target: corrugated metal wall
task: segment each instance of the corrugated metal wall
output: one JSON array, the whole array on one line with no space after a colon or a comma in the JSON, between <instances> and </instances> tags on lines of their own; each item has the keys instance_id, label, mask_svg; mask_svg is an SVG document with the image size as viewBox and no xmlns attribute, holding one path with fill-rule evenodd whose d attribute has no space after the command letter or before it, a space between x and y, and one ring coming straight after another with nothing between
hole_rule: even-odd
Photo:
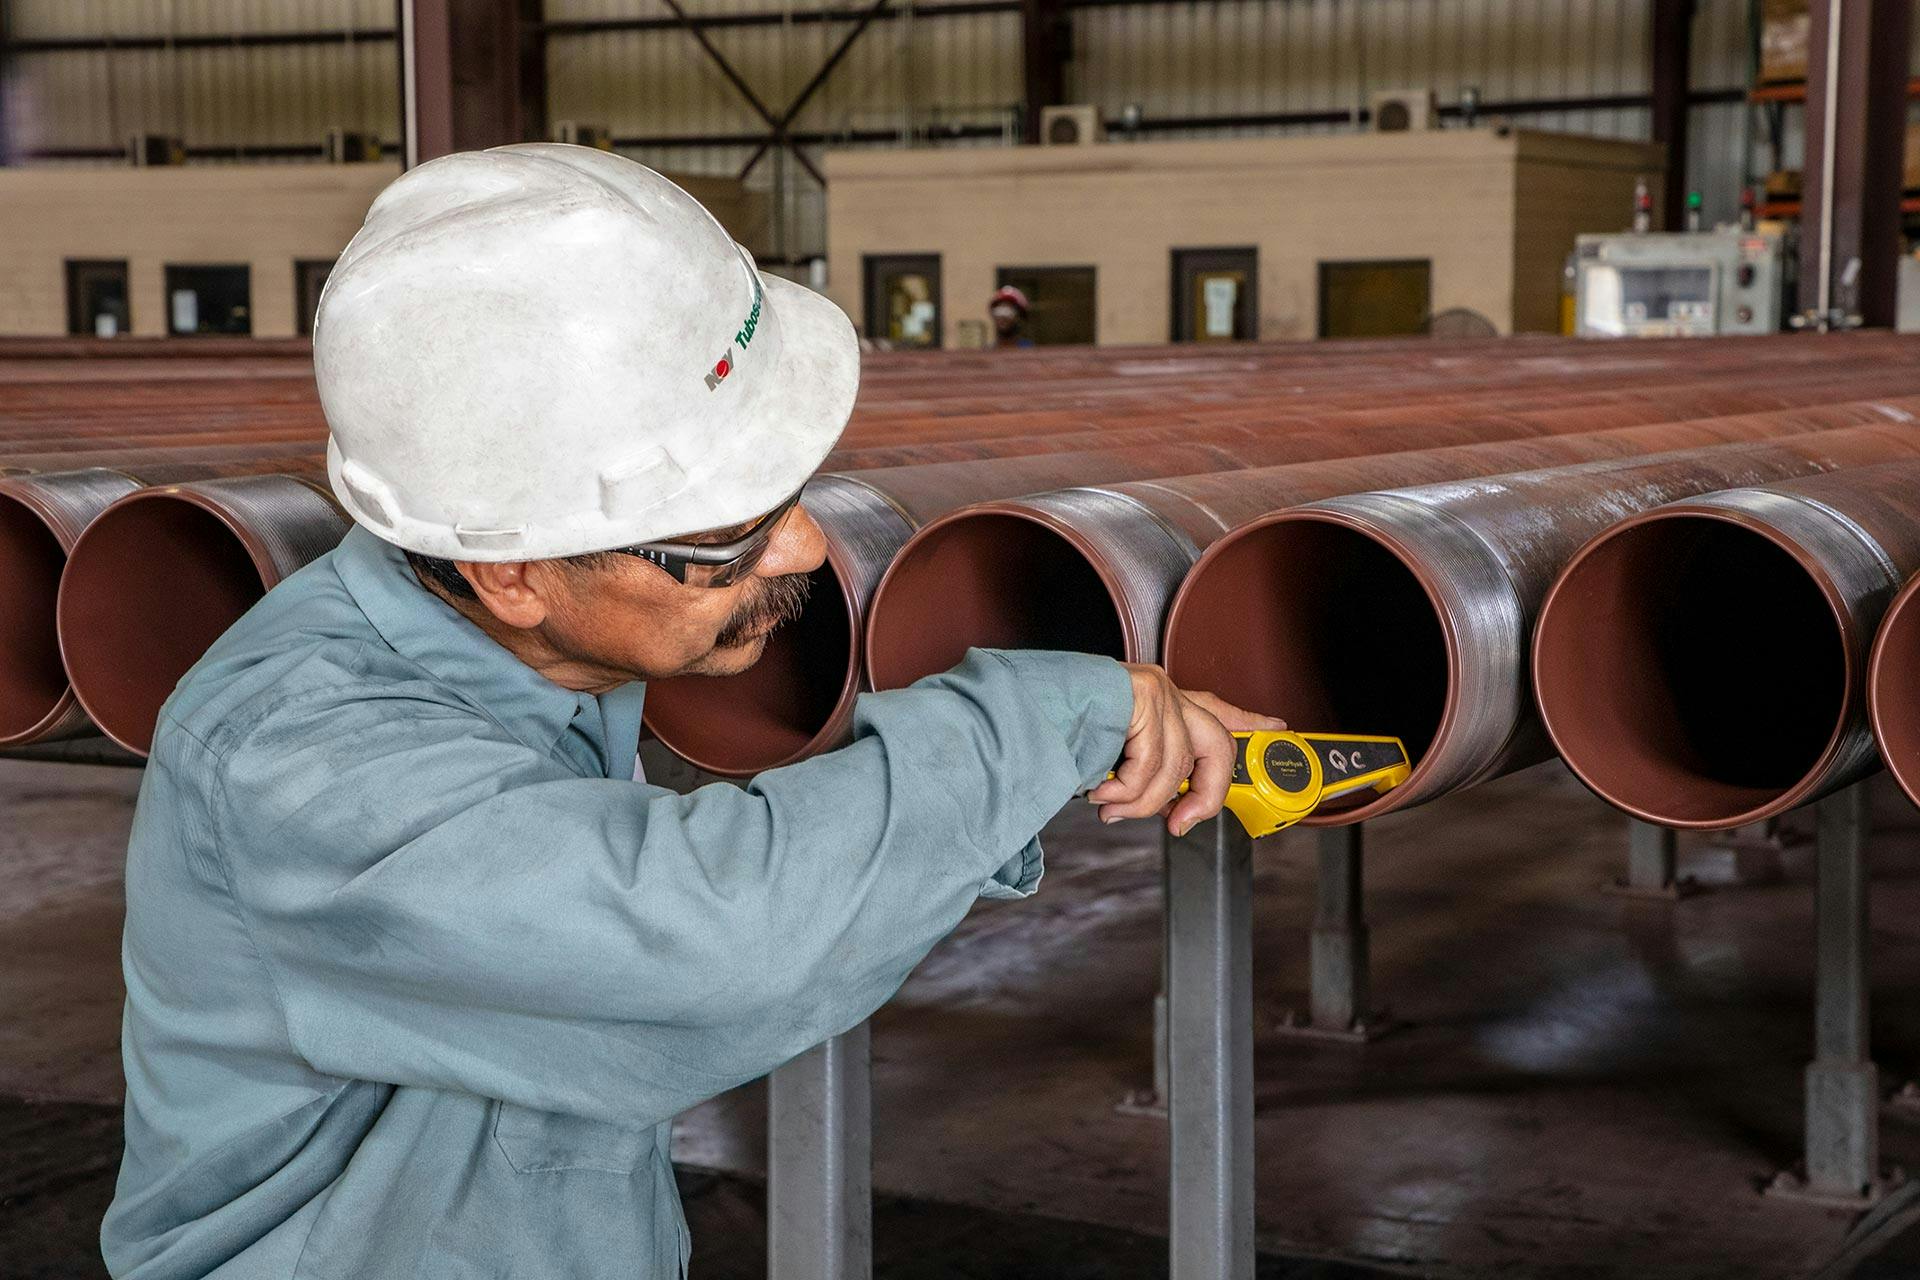
<instances>
[{"instance_id":1,"label":"corrugated metal wall","mask_svg":"<svg viewBox=\"0 0 1920 1280\"><path fill-rule=\"evenodd\" d=\"M1072 9L1068 95L1115 119L1134 108L1153 138L1340 131L1376 90L1430 87L1450 105L1471 85L1489 106L1645 96L1649 91L1648 0L1198 0ZM109 35L116 39L278 31L341 32L335 41L281 46L35 52L15 58L14 108L30 149L73 157L119 149L133 132L180 134L200 159L317 147L330 126L394 140L398 132L393 0L10 0L10 32L20 40ZM896 0L807 102L793 128L834 145L998 145L1014 136L1021 90L1021 19L1016 11L946 16ZM635 157L668 171L738 174L765 124L683 30L556 33L548 44L550 118L606 126ZM786 13L778 24L710 28L711 40L776 116L850 31L866 0L829 5L833 21L804 21L769 0L683 0L691 14ZM1697 104L1691 111L1690 185L1702 192L1710 219L1732 216L1742 180L1772 167L1766 112L1737 99ZM1736 98L1750 79L1750 0L1699 0L1694 35L1693 88ZM748 174L753 187L784 192L784 209L762 251L797 259L821 251L823 201L815 181L790 157L767 153ZM1515 110L1516 124L1634 139L1648 136L1648 110L1618 103L1587 110ZM666 16L652 0L545 0L550 21ZM1799 108L1786 109L1782 164L1799 163ZM1185 129L1178 120L1222 116L1268 117L1267 122ZM1306 112L1334 118L1312 121L1272 120Z\"/></svg>"},{"instance_id":2,"label":"corrugated metal wall","mask_svg":"<svg viewBox=\"0 0 1920 1280\"><path fill-rule=\"evenodd\" d=\"M115 40L302 31L338 33L338 40L326 43L234 47L152 48L34 52L14 58L9 107L21 120L15 146L57 153L120 151L132 133L158 133L183 137L198 159L241 158L243 147L264 151L252 159L299 158L274 154L282 149L319 148L330 127L396 140L397 133L397 70L391 0L9 0L7 16L10 37L25 41L71 37L107 37Z\"/></svg>"}]
</instances>

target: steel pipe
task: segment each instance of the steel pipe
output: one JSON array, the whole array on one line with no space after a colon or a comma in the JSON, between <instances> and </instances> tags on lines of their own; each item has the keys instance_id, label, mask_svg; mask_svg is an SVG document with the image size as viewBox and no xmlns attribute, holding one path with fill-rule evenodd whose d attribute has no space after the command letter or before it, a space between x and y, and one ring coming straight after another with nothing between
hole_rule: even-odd
<instances>
[{"instance_id":1,"label":"steel pipe","mask_svg":"<svg viewBox=\"0 0 1920 1280\"><path fill-rule=\"evenodd\" d=\"M812 599L799 622L771 636L760 664L740 676L687 678L650 684L646 724L669 749L712 773L743 777L829 748L844 739L865 672L885 689L954 664L969 644L1012 644L1017 636L1045 647L1089 647L1149 656L1158 637L1160 613L1173 586L1210 535L1170 537L1148 498L1116 483L1112 494L1063 496L1014 504L1013 518L967 533L966 570L946 558L944 541L894 568L884 589L920 602L896 607L892 622L862 621L882 572L916 527L965 506L983 521L997 513L979 504L1008 495L1049 491L1067 483L1166 476L1236 465L1318 460L1407 449L1439 440L1498 441L1543 429L1540 421L1516 418L1438 428L1406 425L1300 433L1236 446L1186 445L874 470L832 477L832 503L816 502L824 476L810 488L808 504L828 543L828 564L814 575ZM1399 462L1297 475L1285 466L1239 473L1253 478L1233 487L1243 497L1278 487L1238 514L1244 520L1273 509L1274 493L1290 494L1284 505L1331 493L1848 424L1920 415L1920 399L1804 409L1791 417L1759 415L1589 433L1590 444L1557 445L1573 435L1496 446L1494 451L1402 455ZM1110 580L1106 588L1070 572L1091 563ZM1569 413L1546 424L1568 431L1594 419ZM877 634L884 655L877 667L862 658ZM1083 529L1090 545L1074 545Z\"/></svg>"},{"instance_id":2,"label":"steel pipe","mask_svg":"<svg viewBox=\"0 0 1920 1280\"><path fill-rule=\"evenodd\" d=\"M140 481L120 472L99 468L0 479L0 576L6 595L0 614L0 746L12 746L78 736L90 726L74 698L60 656L54 618L60 578L71 549L89 523L116 500L140 488Z\"/></svg>"},{"instance_id":3,"label":"steel pipe","mask_svg":"<svg viewBox=\"0 0 1920 1280\"><path fill-rule=\"evenodd\" d=\"M1867 714L1867 659L1876 628L1903 579L1920 567L1920 460L1903 460L1759 488L1734 489L1656 508L1616 524L1579 550L1554 583L1541 608L1533 640L1533 678L1541 721L1568 766L1597 794L1636 818L1670 828L1731 829L1800 807L1862 778L1878 764Z\"/></svg>"},{"instance_id":4,"label":"steel pipe","mask_svg":"<svg viewBox=\"0 0 1920 1280\"><path fill-rule=\"evenodd\" d=\"M1544 758L1551 753L1532 707L1527 660L1531 625L1552 581L1582 544L1606 527L1653 506L1716 490L1746 487L1920 455L1920 430L1910 427L1863 427L1471 481L1341 497L1278 513L1215 542L1190 574L1170 609L1164 656L1174 679L1302 724L1400 735L1415 761L1412 777L1395 791L1310 820L1315 826L1352 822L1403 809Z\"/></svg>"},{"instance_id":5,"label":"steel pipe","mask_svg":"<svg viewBox=\"0 0 1920 1280\"><path fill-rule=\"evenodd\" d=\"M1884 764L1911 801L1920 806L1920 576L1910 577L1887 610L1872 648L1868 670L1868 700L1871 723Z\"/></svg>"},{"instance_id":6,"label":"steel pipe","mask_svg":"<svg viewBox=\"0 0 1920 1280\"><path fill-rule=\"evenodd\" d=\"M321 484L286 476L265 475L139 489L115 501L91 521L72 546L59 588L56 613L60 650L77 702L103 733L131 751L145 755L162 705L180 679L227 628L278 581L335 546L349 523Z\"/></svg>"},{"instance_id":7,"label":"steel pipe","mask_svg":"<svg viewBox=\"0 0 1920 1280\"><path fill-rule=\"evenodd\" d=\"M116 501L148 484L170 484L283 470L285 459L247 459L242 455L184 460L167 454L137 451L114 460L139 462L138 470L99 467L38 472L0 479L0 619L0 747L55 740L89 731L89 721L74 699L59 651L55 614L58 587L69 553L89 523ZM325 473L309 466L305 472L310 480ZM203 456L221 451L192 451Z\"/></svg>"},{"instance_id":8,"label":"steel pipe","mask_svg":"<svg viewBox=\"0 0 1920 1280\"><path fill-rule=\"evenodd\" d=\"M1086 648L1092 622L1081 618L1078 637L1067 635L1052 601L1056 593L1097 612L1118 645L1092 649L1132 661L1157 661L1167 607L1201 551L1229 532L1286 508L1338 495L1640 455L1880 422L1908 422L1920 417L1920 397L1768 414L1746 415L1103 486L974 504L927 523L903 549L875 593L865 632L866 665L872 688L892 688L955 664L969 646ZM1047 567L1044 581L1028 565Z\"/></svg>"}]
</instances>

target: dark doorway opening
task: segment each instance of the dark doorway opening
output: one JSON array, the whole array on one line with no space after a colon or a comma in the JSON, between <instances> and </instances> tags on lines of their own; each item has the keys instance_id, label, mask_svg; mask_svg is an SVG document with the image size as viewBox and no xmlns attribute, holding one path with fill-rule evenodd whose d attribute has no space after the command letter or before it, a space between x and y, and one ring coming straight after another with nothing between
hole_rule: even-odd
<instances>
[{"instance_id":1,"label":"dark doorway opening","mask_svg":"<svg viewBox=\"0 0 1920 1280\"><path fill-rule=\"evenodd\" d=\"M900 348L935 348L942 345L941 260L938 254L865 255L863 261L866 337Z\"/></svg>"},{"instance_id":2,"label":"dark doorway opening","mask_svg":"<svg viewBox=\"0 0 1920 1280\"><path fill-rule=\"evenodd\" d=\"M127 260L67 260L65 264L68 331L71 335L111 337L129 333L131 329Z\"/></svg>"},{"instance_id":3,"label":"dark doorway opening","mask_svg":"<svg viewBox=\"0 0 1920 1280\"><path fill-rule=\"evenodd\" d=\"M1089 344L1096 342L1097 324L1096 269L1091 266L1065 266L1057 267L999 267L996 285L1017 287L1026 295L1031 307L1024 329L1034 345Z\"/></svg>"},{"instance_id":4,"label":"dark doorway opening","mask_svg":"<svg viewBox=\"0 0 1920 1280\"><path fill-rule=\"evenodd\" d=\"M1431 310L1431 260L1382 260L1370 261L1322 262L1319 267L1319 337L1331 338L1414 335L1424 333Z\"/></svg>"},{"instance_id":5,"label":"dark doorway opening","mask_svg":"<svg viewBox=\"0 0 1920 1280\"><path fill-rule=\"evenodd\" d=\"M168 305L168 332L174 335L250 335L252 331L250 297L250 268L245 264L219 264L211 265L168 265L165 269L165 283Z\"/></svg>"},{"instance_id":6,"label":"dark doorway opening","mask_svg":"<svg viewBox=\"0 0 1920 1280\"><path fill-rule=\"evenodd\" d=\"M1173 341L1244 341L1258 338L1258 260L1256 248L1226 248L1175 249L1172 254L1172 317L1170 330Z\"/></svg>"},{"instance_id":7,"label":"dark doorway opening","mask_svg":"<svg viewBox=\"0 0 1920 1280\"><path fill-rule=\"evenodd\" d=\"M301 260L295 262L296 310L296 332L302 336L311 336L321 292L334 265L334 260Z\"/></svg>"}]
</instances>

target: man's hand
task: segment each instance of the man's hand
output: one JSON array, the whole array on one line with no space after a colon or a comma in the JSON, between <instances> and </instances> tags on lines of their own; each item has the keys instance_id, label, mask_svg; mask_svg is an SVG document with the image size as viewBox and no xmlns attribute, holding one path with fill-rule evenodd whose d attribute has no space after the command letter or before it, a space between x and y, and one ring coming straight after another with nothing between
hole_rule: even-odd
<instances>
[{"instance_id":1,"label":"man's hand","mask_svg":"<svg viewBox=\"0 0 1920 1280\"><path fill-rule=\"evenodd\" d=\"M1134 700L1123 756L1112 777L1087 793L1104 822L1164 814L1169 831L1177 837L1221 811L1232 776L1235 751L1231 730L1282 730L1285 722L1238 708L1207 692L1187 692L1176 687L1163 669L1149 664L1125 664L1132 680ZM1187 795L1177 795L1182 781L1191 781Z\"/></svg>"}]
</instances>

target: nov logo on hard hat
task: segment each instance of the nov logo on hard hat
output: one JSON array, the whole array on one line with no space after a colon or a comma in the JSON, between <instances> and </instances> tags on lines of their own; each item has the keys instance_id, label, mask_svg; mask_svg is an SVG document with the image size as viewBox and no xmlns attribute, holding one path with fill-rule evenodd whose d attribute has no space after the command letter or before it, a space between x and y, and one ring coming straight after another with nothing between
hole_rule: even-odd
<instances>
[{"instance_id":1,"label":"nov logo on hard hat","mask_svg":"<svg viewBox=\"0 0 1920 1280\"><path fill-rule=\"evenodd\" d=\"M749 313L734 337L733 342L717 360L703 381L709 391L716 389L731 373L737 358L736 352L743 353L752 340L761 311L762 290L756 278L754 299Z\"/></svg>"}]
</instances>

